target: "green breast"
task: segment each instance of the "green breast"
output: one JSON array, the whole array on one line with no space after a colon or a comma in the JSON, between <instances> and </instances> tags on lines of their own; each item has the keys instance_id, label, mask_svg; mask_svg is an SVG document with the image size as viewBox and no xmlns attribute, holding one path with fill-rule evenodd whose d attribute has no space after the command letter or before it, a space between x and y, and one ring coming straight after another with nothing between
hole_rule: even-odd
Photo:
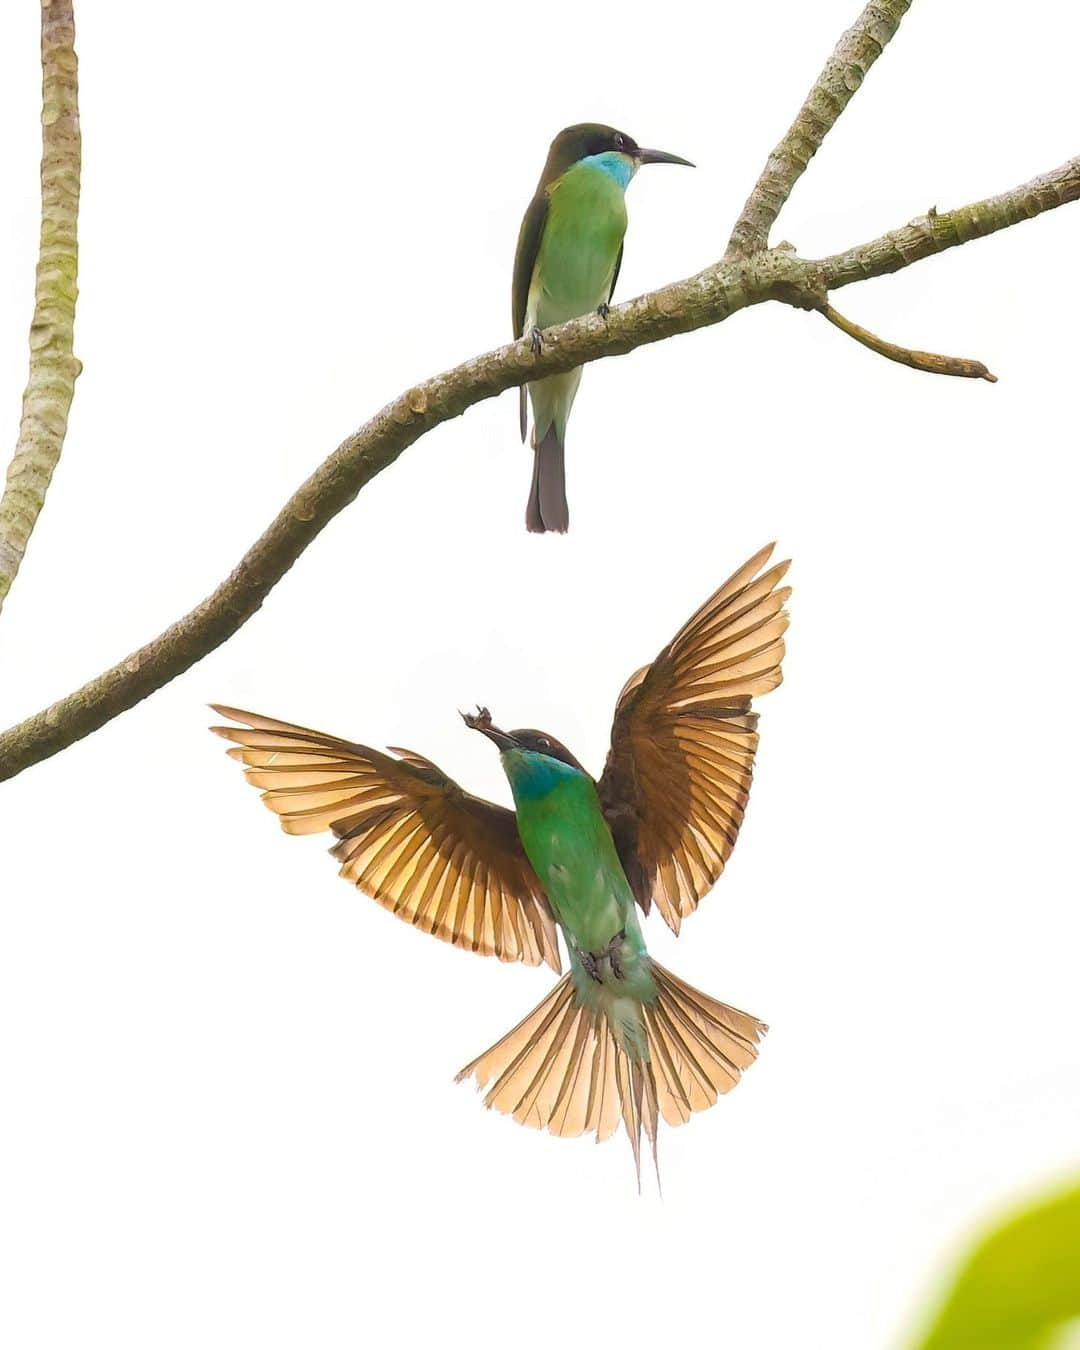
<instances>
[{"instance_id":1,"label":"green breast","mask_svg":"<svg viewBox=\"0 0 1080 1350\"><path fill-rule=\"evenodd\" d=\"M536 326L547 327L589 313L609 299L614 273L627 224L627 217L623 189L608 173L581 162L567 171L549 190L549 208L530 288L529 309Z\"/></svg>"},{"instance_id":2,"label":"green breast","mask_svg":"<svg viewBox=\"0 0 1080 1350\"><path fill-rule=\"evenodd\" d=\"M502 757L514 791L518 829L524 849L545 890L556 917L574 944L588 952L601 951L625 926L633 899L598 800L595 784L587 775L559 765L540 780L533 765L513 764L514 750Z\"/></svg>"}]
</instances>

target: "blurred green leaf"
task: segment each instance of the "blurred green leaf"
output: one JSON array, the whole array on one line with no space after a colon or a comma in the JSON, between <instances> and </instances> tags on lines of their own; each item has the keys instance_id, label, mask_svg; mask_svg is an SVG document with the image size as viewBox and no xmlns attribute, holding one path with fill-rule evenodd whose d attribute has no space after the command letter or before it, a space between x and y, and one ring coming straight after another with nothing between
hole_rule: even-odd
<instances>
[{"instance_id":1,"label":"blurred green leaf","mask_svg":"<svg viewBox=\"0 0 1080 1350\"><path fill-rule=\"evenodd\" d=\"M920 1350L1049 1350L1074 1343L1071 1335L1061 1339L1065 1325L1080 1317L1080 1185L1034 1205L1015 1215L983 1239L961 1270L931 1330L920 1344Z\"/></svg>"}]
</instances>

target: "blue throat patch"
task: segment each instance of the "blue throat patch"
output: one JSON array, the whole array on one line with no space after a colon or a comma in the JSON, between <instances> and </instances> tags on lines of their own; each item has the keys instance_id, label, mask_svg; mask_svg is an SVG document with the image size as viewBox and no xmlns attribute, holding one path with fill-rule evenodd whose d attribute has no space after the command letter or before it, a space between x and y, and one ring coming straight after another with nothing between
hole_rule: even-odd
<instances>
[{"instance_id":1,"label":"blue throat patch","mask_svg":"<svg viewBox=\"0 0 1080 1350\"><path fill-rule=\"evenodd\" d=\"M625 191L636 170L636 166L628 156L618 151L607 151L600 154L584 157L580 163L594 167L609 175Z\"/></svg>"},{"instance_id":2,"label":"blue throat patch","mask_svg":"<svg viewBox=\"0 0 1080 1350\"><path fill-rule=\"evenodd\" d=\"M572 766L536 751L513 748L502 753L501 757L504 769L511 785L515 798L534 799L542 797L570 777L581 777L581 772Z\"/></svg>"}]
</instances>

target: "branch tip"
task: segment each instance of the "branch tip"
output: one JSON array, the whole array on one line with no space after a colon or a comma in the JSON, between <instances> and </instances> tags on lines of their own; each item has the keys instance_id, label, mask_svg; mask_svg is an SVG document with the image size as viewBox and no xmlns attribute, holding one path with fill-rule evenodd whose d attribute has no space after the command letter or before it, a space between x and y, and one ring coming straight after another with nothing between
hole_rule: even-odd
<instances>
[{"instance_id":1,"label":"branch tip","mask_svg":"<svg viewBox=\"0 0 1080 1350\"><path fill-rule=\"evenodd\" d=\"M963 378L977 378L995 384L998 378L981 362L970 358L947 356L899 346L876 335L841 314L829 304L819 311L831 323L851 338L883 357L909 367L930 373Z\"/></svg>"}]
</instances>

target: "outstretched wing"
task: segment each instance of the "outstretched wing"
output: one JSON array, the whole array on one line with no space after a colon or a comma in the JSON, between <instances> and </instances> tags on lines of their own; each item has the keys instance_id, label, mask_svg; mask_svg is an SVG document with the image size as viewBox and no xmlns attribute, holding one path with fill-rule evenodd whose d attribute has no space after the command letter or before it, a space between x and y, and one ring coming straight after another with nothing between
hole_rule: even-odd
<instances>
[{"instance_id":1,"label":"outstretched wing","mask_svg":"<svg viewBox=\"0 0 1080 1350\"><path fill-rule=\"evenodd\" d=\"M512 298L513 330L515 339L523 337L528 299L528 294L548 212L549 198L542 184L530 202L521 224L515 257ZM520 388L520 426L522 441L526 440L527 412L526 388L523 384Z\"/></svg>"},{"instance_id":2,"label":"outstretched wing","mask_svg":"<svg viewBox=\"0 0 1080 1350\"><path fill-rule=\"evenodd\" d=\"M466 793L431 762L412 752L397 750L394 756L302 727L215 704L216 713L242 725L211 728L233 744L228 754L245 765L245 778L262 791L263 802L279 816L282 828L290 835L332 831L339 841L331 851L340 864L340 874L402 919L457 946L504 960L561 969L554 921L542 889L520 843L512 811Z\"/></svg>"},{"instance_id":3,"label":"outstretched wing","mask_svg":"<svg viewBox=\"0 0 1080 1350\"><path fill-rule=\"evenodd\" d=\"M772 545L752 557L695 613L652 664L634 673L620 694L613 725L609 755L598 786L602 806L634 895L646 913L653 899L675 933L719 877L735 843L747 801L758 737L750 699L779 686L788 616L783 607L791 588L778 586L790 564L783 562L757 575L772 553Z\"/></svg>"}]
</instances>

